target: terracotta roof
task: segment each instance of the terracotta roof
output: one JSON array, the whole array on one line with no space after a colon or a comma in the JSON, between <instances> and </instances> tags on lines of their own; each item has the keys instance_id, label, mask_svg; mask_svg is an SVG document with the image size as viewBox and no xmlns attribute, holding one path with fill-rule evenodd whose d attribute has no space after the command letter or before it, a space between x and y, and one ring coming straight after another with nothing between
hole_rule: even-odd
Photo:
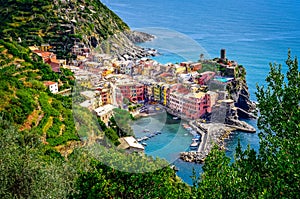
<instances>
[{"instance_id":1,"label":"terracotta roof","mask_svg":"<svg viewBox=\"0 0 300 199\"><path fill-rule=\"evenodd\" d=\"M49 86L55 84L57 84L55 83L57 82L48 81L44 82L45 87L46 86Z\"/></svg>"}]
</instances>

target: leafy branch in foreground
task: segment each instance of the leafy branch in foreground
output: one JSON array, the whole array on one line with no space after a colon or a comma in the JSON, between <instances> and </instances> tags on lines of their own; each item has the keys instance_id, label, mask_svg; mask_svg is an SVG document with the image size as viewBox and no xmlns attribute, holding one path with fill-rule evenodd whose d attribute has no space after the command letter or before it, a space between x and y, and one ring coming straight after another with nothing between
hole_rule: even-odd
<instances>
[{"instance_id":1,"label":"leafy branch in foreground","mask_svg":"<svg viewBox=\"0 0 300 199\"><path fill-rule=\"evenodd\" d=\"M235 161L231 164L225 154L225 152L219 151L215 148L208 157L203 168L204 172L199 180L196 195L199 198L263 198L299 198L300 182L299 174L300 168L300 136L299 132L300 126L300 76L297 58L292 59L289 50L286 62L288 70L285 78L281 71L281 65L274 64L270 64L270 72L266 79L267 86L257 86L257 90L256 94L258 102L258 108L260 112L258 123L260 142L259 154L249 147L244 152L241 148L240 143L236 149Z\"/></svg>"}]
</instances>

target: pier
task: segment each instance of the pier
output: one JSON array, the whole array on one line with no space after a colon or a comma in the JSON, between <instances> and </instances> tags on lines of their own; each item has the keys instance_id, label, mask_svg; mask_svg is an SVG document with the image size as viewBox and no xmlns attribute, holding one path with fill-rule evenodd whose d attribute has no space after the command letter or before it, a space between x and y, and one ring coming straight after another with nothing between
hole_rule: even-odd
<instances>
[{"instance_id":1,"label":"pier","mask_svg":"<svg viewBox=\"0 0 300 199\"><path fill-rule=\"evenodd\" d=\"M201 123L196 121L192 121L188 123L192 128L196 130L197 133L201 135L201 138L200 143L197 150L196 151L184 152L180 153L180 158L184 160L185 161L190 162L203 163L207 155L208 155L212 148L214 144L217 144L220 148L224 148L224 141L223 143L224 138L227 138L232 131L236 130L235 128L229 127L225 124L219 123Z\"/></svg>"}]
</instances>

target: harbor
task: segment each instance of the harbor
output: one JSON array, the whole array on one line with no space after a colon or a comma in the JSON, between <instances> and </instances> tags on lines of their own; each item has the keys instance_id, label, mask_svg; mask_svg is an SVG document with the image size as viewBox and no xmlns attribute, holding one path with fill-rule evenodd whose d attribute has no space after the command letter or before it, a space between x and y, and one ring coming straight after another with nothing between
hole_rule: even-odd
<instances>
[{"instance_id":1,"label":"harbor","mask_svg":"<svg viewBox=\"0 0 300 199\"><path fill-rule=\"evenodd\" d=\"M180 117L176 118L172 115L165 112L161 112L149 115L146 117L142 117L135 121L133 127L136 139L144 138L137 141L145 147L145 154L157 158L162 158L173 164L178 168L177 175L179 176L187 182L192 183L189 177L193 173L186 169L192 167L199 173L202 173L202 164L205 160L206 157L212 148L213 144L207 140L212 141L220 146L220 148L226 149L225 152L229 157L233 158L234 150L239 139L241 139L243 146L247 146L247 140L252 139L250 140L258 139L256 133L245 133L236 129L223 124L213 123L207 123L207 121L202 120L190 121L184 120ZM255 120L245 120L252 126L256 126ZM196 137L198 143L196 147L190 147ZM149 138L148 135L156 132L159 131L160 133Z\"/></svg>"},{"instance_id":2,"label":"harbor","mask_svg":"<svg viewBox=\"0 0 300 199\"><path fill-rule=\"evenodd\" d=\"M179 158L186 162L203 163L206 157L212 149L215 144L223 151L225 148L225 139L227 139L232 132L239 131L250 133L253 133L257 130L250 125L243 121L235 120L231 117L227 117L226 123L211 122L203 119L191 120L183 117L179 114L175 114L167 108L160 105L152 105L154 106L150 109L155 111L143 118L144 121L150 120L147 125L135 131L137 141L145 147L146 153L151 150L155 155L155 151L153 145L159 145L162 143L169 145L169 143L160 141L163 136L157 136L164 133L163 128L169 123L176 123L179 125L176 130L171 133L175 135L174 138L176 138L176 134L181 128L185 130L183 134L185 138L189 137L189 141L185 140L186 141L179 144L186 146L176 155L172 156L172 158ZM160 148L165 148L162 144Z\"/></svg>"}]
</instances>

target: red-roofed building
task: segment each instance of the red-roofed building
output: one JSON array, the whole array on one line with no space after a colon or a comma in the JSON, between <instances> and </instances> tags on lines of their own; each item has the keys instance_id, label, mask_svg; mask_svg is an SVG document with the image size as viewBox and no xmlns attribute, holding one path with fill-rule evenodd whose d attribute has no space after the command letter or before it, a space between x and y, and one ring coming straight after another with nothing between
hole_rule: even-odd
<instances>
[{"instance_id":1,"label":"red-roofed building","mask_svg":"<svg viewBox=\"0 0 300 199\"><path fill-rule=\"evenodd\" d=\"M35 50L32 52L34 52L38 55L43 58L44 63L48 63L51 67L53 71L58 73L59 71L60 73L60 64L59 59L58 61L55 54L51 52L47 52L39 50Z\"/></svg>"},{"instance_id":2,"label":"red-roofed building","mask_svg":"<svg viewBox=\"0 0 300 199\"><path fill-rule=\"evenodd\" d=\"M49 88L50 92L54 94L58 92L58 83L57 82L47 81L43 83L45 84L44 85Z\"/></svg>"}]
</instances>

